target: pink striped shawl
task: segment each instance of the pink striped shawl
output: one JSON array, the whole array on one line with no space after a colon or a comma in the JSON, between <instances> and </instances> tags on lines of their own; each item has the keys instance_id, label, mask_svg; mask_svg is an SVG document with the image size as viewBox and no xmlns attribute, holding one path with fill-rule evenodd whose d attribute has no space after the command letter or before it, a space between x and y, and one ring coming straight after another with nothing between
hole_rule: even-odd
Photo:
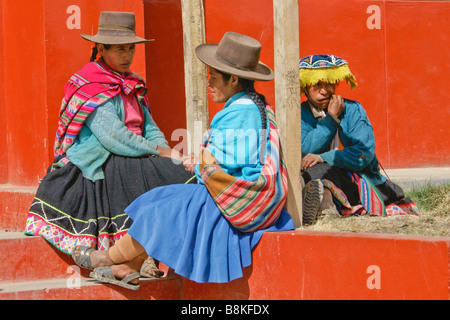
<instances>
[{"instance_id":1,"label":"pink striped shawl","mask_svg":"<svg viewBox=\"0 0 450 320\"><path fill-rule=\"evenodd\" d=\"M73 75L66 84L64 88L65 93L62 103L59 115L59 119L54 146L54 156L57 157L64 154L67 150L74 142L83 125L84 121L95 108L122 91L127 95L136 93L137 98L143 102L149 110L148 100L145 95L147 91L144 80L136 74L130 72L123 77L118 73L109 68L101 59L100 61L87 63L81 70Z\"/></svg>"}]
</instances>

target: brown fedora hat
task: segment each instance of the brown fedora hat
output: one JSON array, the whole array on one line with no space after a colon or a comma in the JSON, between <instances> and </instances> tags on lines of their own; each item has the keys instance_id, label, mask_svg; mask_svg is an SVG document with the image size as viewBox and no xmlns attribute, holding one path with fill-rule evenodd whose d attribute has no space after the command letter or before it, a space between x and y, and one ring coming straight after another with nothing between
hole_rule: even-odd
<instances>
[{"instance_id":1,"label":"brown fedora hat","mask_svg":"<svg viewBox=\"0 0 450 320\"><path fill-rule=\"evenodd\" d=\"M133 44L153 41L154 39L149 40L142 38L136 36L135 29L135 17L134 13L128 12L104 11L100 13L98 31L96 35L91 35L81 34L81 37L89 41L97 43L110 45L117 44Z\"/></svg>"},{"instance_id":2,"label":"brown fedora hat","mask_svg":"<svg viewBox=\"0 0 450 320\"><path fill-rule=\"evenodd\" d=\"M225 73L235 75L245 79L263 81L268 81L273 79L273 71L266 65L259 61L261 49L261 43L253 38L234 32L226 32L219 44L204 44L197 47L195 51L197 56L202 62L211 67Z\"/></svg>"}]
</instances>

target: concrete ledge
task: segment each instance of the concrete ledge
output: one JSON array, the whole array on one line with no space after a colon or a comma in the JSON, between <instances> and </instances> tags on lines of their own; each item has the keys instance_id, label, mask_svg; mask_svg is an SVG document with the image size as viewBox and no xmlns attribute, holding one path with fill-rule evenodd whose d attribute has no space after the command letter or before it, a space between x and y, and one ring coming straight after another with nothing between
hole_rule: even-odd
<instances>
[{"instance_id":1,"label":"concrete ledge","mask_svg":"<svg viewBox=\"0 0 450 320\"><path fill-rule=\"evenodd\" d=\"M66 278L70 275L68 269L74 263L71 257L61 252L56 249L41 237L27 236L16 233L7 232L0 234L0 250L2 257L0 264L0 282L8 282L35 281L43 279L57 278L61 279ZM81 270L82 275L88 275L88 270Z\"/></svg>"},{"instance_id":2,"label":"concrete ledge","mask_svg":"<svg viewBox=\"0 0 450 320\"><path fill-rule=\"evenodd\" d=\"M162 278L157 280L145 279L140 279L140 290L134 291L112 285L101 284L89 278L82 277L78 286L68 288L67 279L46 279L38 281L15 283L0 284L0 300L179 300L181 277L173 277Z\"/></svg>"},{"instance_id":3,"label":"concrete ledge","mask_svg":"<svg viewBox=\"0 0 450 320\"><path fill-rule=\"evenodd\" d=\"M200 284L181 278L169 284L147 285L141 292L130 294L112 286L88 286L84 289L76 291L65 288L55 288L46 293L38 289L40 298L84 299L181 299L338 299L449 299L450 269L450 238L427 237L381 234L322 232L297 230L289 232L266 233L254 251L252 266L244 270L244 277L226 284ZM65 281L68 276L67 268L73 264L70 257L59 252L40 237L27 237L22 235L29 207L35 192L35 188L9 187L0 186L0 229L15 230L20 233L0 233L0 250L2 257L0 264L0 283L38 281L49 279ZM0 299L18 298L26 299L35 297L33 291L23 291L19 296L12 292L1 294ZM99 287L110 288L97 291Z\"/></svg>"},{"instance_id":4,"label":"concrete ledge","mask_svg":"<svg viewBox=\"0 0 450 320\"><path fill-rule=\"evenodd\" d=\"M36 191L38 187L15 186L7 184L0 185L0 229L4 230L19 231L24 230L28 213Z\"/></svg>"},{"instance_id":5,"label":"concrete ledge","mask_svg":"<svg viewBox=\"0 0 450 320\"><path fill-rule=\"evenodd\" d=\"M182 299L445 299L449 299L449 248L450 238L414 237L391 235L298 231L289 232L265 233L253 254L253 265L245 270L244 278L225 284L198 284L187 280L183 281Z\"/></svg>"},{"instance_id":6,"label":"concrete ledge","mask_svg":"<svg viewBox=\"0 0 450 320\"><path fill-rule=\"evenodd\" d=\"M244 270L244 277L225 284L199 284L174 275L165 267L168 278L155 281L143 280L140 291L134 292L112 285L97 285L85 279L79 289L68 289L67 282L71 275L66 270L72 262L69 256L57 252L40 237L21 237L13 233L11 239L4 238L0 242L2 255L0 281L0 299L126 299L225 300L249 300L345 299L435 299L449 300L449 278L450 238L418 237L395 235L301 231L297 230L288 232L265 233L253 253L253 264Z\"/></svg>"}]
</instances>

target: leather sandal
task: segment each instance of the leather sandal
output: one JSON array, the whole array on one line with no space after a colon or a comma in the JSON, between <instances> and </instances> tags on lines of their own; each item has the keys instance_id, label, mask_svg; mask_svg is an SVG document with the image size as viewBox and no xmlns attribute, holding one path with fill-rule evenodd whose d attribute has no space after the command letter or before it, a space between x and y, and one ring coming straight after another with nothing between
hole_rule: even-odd
<instances>
[{"instance_id":1,"label":"leather sandal","mask_svg":"<svg viewBox=\"0 0 450 320\"><path fill-rule=\"evenodd\" d=\"M72 251L72 257L74 261L77 265L81 267L89 270L93 270L90 255L95 249L93 247L83 246L76 246ZM75 256L75 250L76 248L80 248L79 254Z\"/></svg>"},{"instance_id":2,"label":"leather sandal","mask_svg":"<svg viewBox=\"0 0 450 320\"><path fill-rule=\"evenodd\" d=\"M154 259L151 257L147 257L147 258L142 265L140 270L140 274L142 277L151 278L159 278L165 274L161 271L156 264Z\"/></svg>"},{"instance_id":3,"label":"leather sandal","mask_svg":"<svg viewBox=\"0 0 450 320\"><path fill-rule=\"evenodd\" d=\"M135 279L140 277L140 273L136 272L122 279L119 279L115 277L110 267L97 267L90 273L89 277L104 283L107 283L117 285L127 289L134 290L138 290L140 286L139 284L134 284L130 282Z\"/></svg>"}]
</instances>

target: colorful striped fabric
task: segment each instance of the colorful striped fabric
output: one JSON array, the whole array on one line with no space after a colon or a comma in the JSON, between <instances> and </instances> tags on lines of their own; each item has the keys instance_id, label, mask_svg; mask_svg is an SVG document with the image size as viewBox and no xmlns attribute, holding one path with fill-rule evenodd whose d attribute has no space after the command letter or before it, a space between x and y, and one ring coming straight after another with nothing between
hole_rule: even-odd
<instances>
[{"instance_id":1,"label":"colorful striped fabric","mask_svg":"<svg viewBox=\"0 0 450 320\"><path fill-rule=\"evenodd\" d=\"M407 197L385 206L385 211L382 210L384 204L382 200L376 192L377 192L374 186L369 183L363 181L365 178L358 177L359 179L353 177L354 182L358 181L362 184L359 190L361 190L360 198L364 198L364 203L353 206L350 204L345 193L329 180L325 179L321 180L324 186L329 190L330 190L333 196L341 205L341 212L343 216L354 216L352 215L361 216L367 214L377 216L409 215L420 215L417 205ZM367 195L371 195L377 199L373 201L368 200L369 196ZM372 188L374 190L367 190ZM358 176L355 172L354 175Z\"/></svg>"},{"instance_id":2,"label":"colorful striped fabric","mask_svg":"<svg viewBox=\"0 0 450 320\"><path fill-rule=\"evenodd\" d=\"M347 197L343 191L334 185L330 180L324 179L321 180L324 186L325 187L330 190L335 199L342 205L341 211L344 216L355 215L363 215L368 214L378 216L386 216L386 210L384 202L378 193L377 189L366 176L355 173L347 172L353 182L357 184L358 188L359 196L361 203L355 206L351 206L347 199Z\"/></svg>"},{"instance_id":3,"label":"colorful striped fabric","mask_svg":"<svg viewBox=\"0 0 450 320\"><path fill-rule=\"evenodd\" d=\"M366 211L370 213L371 215L386 216L386 210L384 202L381 197L378 193L377 189L367 177L363 174L351 173L351 179L357 184L360 198L362 205Z\"/></svg>"},{"instance_id":4,"label":"colorful striped fabric","mask_svg":"<svg viewBox=\"0 0 450 320\"><path fill-rule=\"evenodd\" d=\"M237 229L242 232L252 232L259 229L264 229L270 226L276 221L280 214L285 203L288 189L287 174L284 162L282 158L278 133L275 122L273 109L266 102L266 109L269 122L269 140L267 146L267 153L264 164L259 177L256 181L248 181L233 177L224 172L215 160L213 155L206 149L202 149L202 160L200 164L201 176L209 192L220 210L231 224Z\"/></svg>"},{"instance_id":5,"label":"colorful striped fabric","mask_svg":"<svg viewBox=\"0 0 450 320\"><path fill-rule=\"evenodd\" d=\"M406 198L386 206L386 210L387 216L402 215L420 215L417 205L408 198Z\"/></svg>"},{"instance_id":6,"label":"colorful striped fabric","mask_svg":"<svg viewBox=\"0 0 450 320\"><path fill-rule=\"evenodd\" d=\"M148 102L145 96L147 90L145 87L145 81L140 77L132 72L128 73L123 77L118 73L112 70L100 60L96 62L91 62L86 65L77 73L72 76L66 84L64 88L65 95L62 102L54 147L54 156L57 157L64 154L67 150L74 142L86 119L95 108L122 91L127 95L135 93L138 99L142 101L148 109L149 107Z\"/></svg>"},{"instance_id":7,"label":"colorful striped fabric","mask_svg":"<svg viewBox=\"0 0 450 320\"><path fill-rule=\"evenodd\" d=\"M341 207L341 212L343 216L354 215L365 215L367 212L362 205L360 205L352 206L349 202L344 192L340 189L331 181L327 179L321 179L322 182L325 188L327 188L332 194L334 198L335 199L340 203Z\"/></svg>"}]
</instances>

